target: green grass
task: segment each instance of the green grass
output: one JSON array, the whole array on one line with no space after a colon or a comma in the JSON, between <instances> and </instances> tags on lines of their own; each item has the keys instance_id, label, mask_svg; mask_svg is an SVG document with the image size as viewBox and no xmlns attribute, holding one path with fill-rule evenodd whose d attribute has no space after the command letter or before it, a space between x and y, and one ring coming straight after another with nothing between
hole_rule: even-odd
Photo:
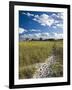
<instances>
[{"instance_id":1,"label":"green grass","mask_svg":"<svg viewBox=\"0 0 72 90\"><path fill-rule=\"evenodd\" d=\"M50 66L50 67L52 70L52 75L50 76L55 77L62 77L63 75L63 66L60 62L56 62L56 63Z\"/></svg>"},{"instance_id":2,"label":"green grass","mask_svg":"<svg viewBox=\"0 0 72 90\"><path fill-rule=\"evenodd\" d=\"M20 69L19 77L22 79L25 78L29 79L27 78L32 78L33 74L35 71L36 70L34 66L30 66L32 67L22 67L18 68Z\"/></svg>"},{"instance_id":3,"label":"green grass","mask_svg":"<svg viewBox=\"0 0 72 90\"><path fill-rule=\"evenodd\" d=\"M63 53L62 54L63 50L62 52L63 48L63 41L61 40L57 41L25 41L19 42L19 77L20 79L25 78L31 78L33 74L35 71L35 69L33 65L34 64L41 62L44 62L46 58L47 58L53 54L53 53L57 55L57 60L61 63L62 63L62 59ZM32 67L26 68L30 65L32 65Z\"/></svg>"}]
</instances>

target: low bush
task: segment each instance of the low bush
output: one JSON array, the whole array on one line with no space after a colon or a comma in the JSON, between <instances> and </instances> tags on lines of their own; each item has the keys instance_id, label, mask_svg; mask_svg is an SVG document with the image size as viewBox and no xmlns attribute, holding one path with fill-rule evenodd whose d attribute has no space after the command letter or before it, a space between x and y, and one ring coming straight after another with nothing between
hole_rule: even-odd
<instances>
[{"instance_id":1,"label":"low bush","mask_svg":"<svg viewBox=\"0 0 72 90\"><path fill-rule=\"evenodd\" d=\"M50 66L50 67L52 71L52 72L51 76L54 77L62 77L63 75L63 65L59 63L61 62L56 62L56 63Z\"/></svg>"}]
</instances>

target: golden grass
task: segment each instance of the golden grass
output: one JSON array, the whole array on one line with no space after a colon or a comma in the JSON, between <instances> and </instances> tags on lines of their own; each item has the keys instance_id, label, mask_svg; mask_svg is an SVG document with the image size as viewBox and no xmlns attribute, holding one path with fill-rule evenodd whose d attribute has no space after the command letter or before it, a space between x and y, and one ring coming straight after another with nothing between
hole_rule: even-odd
<instances>
[{"instance_id":1,"label":"golden grass","mask_svg":"<svg viewBox=\"0 0 72 90\"><path fill-rule=\"evenodd\" d=\"M29 68L25 68L25 67L29 67L27 66L32 65L40 62L44 62L47 57L48 59L49 55L50 57L53 51L53 46L56 45L56 48L63 47L63 41L61 40L57 41L25 41L19 42L19 76L20 80L21 78L28 78L33 77L31 75L31 73L32 75L35 70L35 68L33 67ZM29 75L30 72L30 77ZM27 77L26 76L27 74Z\"/></svg>"}]
</instances>

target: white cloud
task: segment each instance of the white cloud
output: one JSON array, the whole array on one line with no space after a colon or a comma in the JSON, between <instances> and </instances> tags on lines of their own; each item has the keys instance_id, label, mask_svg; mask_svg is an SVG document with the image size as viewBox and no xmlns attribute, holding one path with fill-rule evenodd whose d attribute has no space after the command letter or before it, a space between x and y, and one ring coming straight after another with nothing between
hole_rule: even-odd
<instances>
[{"instance_id":1,"label":"white cloud","mask_svg":"<svg viewBox=\"0 0 72 90\"><path fill-rule=\"evenodd\" d=\"M36 29L32 29L29 31L36 32L37 30L37 32L41 31Z\"/></svg>"},{"instance_id":2,"label":"white cloud","mask_svg":"<svg viewBox=\"0 0 72 90\"><path fill-rule=\"evenodd\" d=\"M62 23L58 23L53 26L51 27L55 29L58 28L63 28L63 24Z\"/></svg>"},{"instance_id":3,"label":"white cloud","mask_svg":"<svg viewBox=\"0 0 72 90\"><path fill-rule=\"evenodd\" d=\"M63 13L60 13L56 14L54 13L50 16L56 18L63 19Z\"/></svg>"},{"instance_id":4,"label":"white cloud","mask_svg":"<svg viewBox=\"0 0 72 90\"><path fill-rule=\"evenodd\" d=\"M57 27L62 28L63 28L63 24L60 23L56 25Z\"/></svg>"},{"instance_id":5,"label":"white cloud","mask_svg":"<svg viewBox=\"0 0 72 90\"><path fill-rule=\"evenodd\" d=\"M52 28L58 28L56 27L62 28L63 26L62 27L63 22L62 24L63 17L63 13L59 13L57 14L53 13L52 15L44 14L44 13L40 15L35 15L28 12L26 13L22 13L28 16L33 16L33 20L39 23L43 26L47 26L51 27L49 26L53 25L57 26ZM57 19L56 20L56 18L57 18ZM61 20L60 21L60 19L61 19Z\"/></svg>"},{"instance_id":6,"label":"white cloud","mask_svg":"<svg viewBox=\"0 0 72 90\"><path fill-rule=\"evenodd\" d=\"M49 33L35 33L33 34L25 34L20 36L25 39L27 38L32 39L40 39L40 38L44 39L48 39L49 37Z\"/></svg>"},{"instance_id":7,"label":"white cloud","mask_svg":"<svg viewBox=\"0 0 72 90\"><path fill-rule=\"evenodd\" d=\"M27 30L23 28L19 28L19 34L22 34L24 32L28 32L28 30ZM42 30L34 29L29 29L29 33L30 32L40 32Z\"/></svg>"},{"instance_id":8,"label":"white cloud","mask_svg":"<svg viewBox=\"0 0 72 90\"><path fill-rule=\"evenodd\" d=\"M30 39L34 36L31 34L25 34L23 35L20 36L24 39L29 38L30 38Z\"/></svg>"},{"instance_id":9,"label":"white cloud","mask_svg":"<svg viewBox=\"0 0 72 90\"><path fill-rule=\"evenodd\" d=\"M26 29L20 28L19 29L19 34L23 34L21 33L28 31Z\"/></svg>"},{"instance_id":10,"label":"white cloud","mask_svg":"<svg viewBox=\"0 0 72 90\"><path fill-rule=\"evenodd\" d=\"M40 34L38 33L34 33L36 34L25 34L20 36L24 39L28 38L29 39L39 39L40 38Z\"/></svg>"},{"instance_id":11,"label":"white cloud","mask_svg":"<svg viewBox=\"0 0 72 90\"><path fill-rule=\"evenodd\" d=\"M34 29L33 29L30 31L38 31Z\"/></svg>"},{"instance_id":12,"label":"white cloud","mask_svg":"<svg viewBox=\"0 0 72 90\"><path fill-rule=\"evenodd\" d=\"M58 14L52 14L51 17L53 17L54 18L54 24L56 25L53 28L63 28L63 13L58 13ZM55 27L56 26L56 27Z\"/></svg>"},{"instance_id":13,"label":"white cloud","mask_svg":"<svg viewBox=\"0 0 72 90\"><path fill-rule=\"evenodd\" d=\"M38 38L40 38L41 34L42 33L35 33L34 36Z\"/></svg>"},{"instance_id":14,"label":"white cloud","mask_svg":"<svg viewBox=\"0 0 72 90\"><path fill-rule=\"evenodd\" d=\"M51 27L55 29L58 27L55 25L53 26Z\"/></svg>"},{"instance_id":15,"label":"white cloud","mask_svg":"<svg viewBox=\"0 0 72 90\"><path fill-rule=\"evenodd\" d=\"M36 15L33 17L38 18L39 18L39 15Z\"/></svg>"},{"instance_id":16,"label":"white cloud","mask_svg":"<svg viewBox=\"0 0 72 90\"><path fill-rule=\"evenodd\" d=\"M43 39L48 39L52 38L57 39L63 39L63 34L61 33L53 33L53 35L52 35L49 33L36 33L32 34L28 37L36 39L42 38ZM30 37L30 36L31 36L32 37Z\"/></svg>"},{"instance_id":17,"label":"white cloud","mask_svg":"<svg viewBox=\"0 0 72 90\"><path fill-rule=\"evenodd\" d=\"M54 38L57 39L63 39L63 34L61 33L54 33Z\"/></svg>"},{"instance_id":18,"label":"white cloud","mask_svg":"<svg viewBox=\"0 0 72 90\"><path fill-rule=\"evenodd\" d=\"M34 16L34 14L28 13L30 12L24 13L25 12L21 13L28 16Z\"/></svg>"},{"instance_id":19,"label":"white cloud","mask_svg":"<svg viewBox=\"0 0 72 90\"><path fill-rule=\"evenodd\" d=\"M59 20L55 20L54 22L55 24L59 23Z\"/></svg>"},{"instance_id":20,"label":"white cloud","mask_svg":"<svg viewBox=\"0 0 72 90\"><path fill-rule=\"evenodd\" d=\"M44 39L48 39L52 38L57 39L63 39L63 34L61 33L53 33L53 35L52 35L49 33L45 33L47 32L43 33L40 33L28 34L21 35L21 38L25 40L27 38L31 40L32 39L37 39L37 40L41 38L44 40Z\"/></svg>"},{"instance_id":21,"label":"white cloud","mask_svg":"<svg viewBox=\"0 0 72 90\"><path fill-rule=\"evenodd\" d=\"M49 35L49 33L35 33L34 36L38 38L47 38Z\"/></svg>"},{"instance_id":22,"label":"white cloud","mask_svg":"<svg viewBox=\"0 0 72 90\"><path fill-rule=\"evenodd\" d=\"M45 37L49 36L49 33L41 33L41 36L45 36Z\"/></svg>"},{"instance_id":23,"label":"white cloud","mask_svg":"<svg viewBox=\"0 0 72 90\"><path fill-rule=\"evenodd\" d=\"M57 26L61 27L63 25L61 24L57 24Z\"/></svg>"},{"instance_id":24,"label":"white cloud","mask_svg":"<svg viewBox=\"0 0 72 90\"><path fill-rule=\"evenodd\" d=\"M58 13L58 17L61 19L63 19L63 13Z\"/></svg>"},{"instance_id":25,"label":"white cloud","mask_svg":"<svg viewBox=\"0 0 72 90\"><path fill-rule=\"evenodd\" d=\"M27 12L27 16L34 16L34 14L28 13Z\"/></svg>"},{"instance_id":26,"label":"white cloud","mask_svg":"<svg viewBox=\"0 0 72 90\"><path fill-rule=\"evenodd\" d=\"M23 12L22 14L26 15L27 14Z\"/></svg>"},{"instance_id":27,"label":"white cloud","mask_svg":"<svg viewBox=\"0 0 72 90\"><path fill-rule=\"evenodd\" d=\"M54 13L50 16L53 17L58 17L58 15Z\"/></svg>"},{"instance_id":28,"label":"white cloud","mask_svg":"<svg viewBox=\"0 0 72 90\"><path fill-rule=\"evenodd\" d=\"M50 26L54 23L54 19L50 17L50 16L46 14L41 14L43 15L38 16L40 15L35 15L35 19L34 17L33 20L39 23L44 26Z\"/></svg>"}]
</instances>

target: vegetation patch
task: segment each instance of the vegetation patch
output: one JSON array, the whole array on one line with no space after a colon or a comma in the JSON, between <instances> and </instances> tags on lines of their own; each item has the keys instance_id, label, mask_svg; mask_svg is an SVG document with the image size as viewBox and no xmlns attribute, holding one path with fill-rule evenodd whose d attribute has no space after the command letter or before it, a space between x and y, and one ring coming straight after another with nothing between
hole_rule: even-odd
<instances>
[{"instance_id":1,"label":"vegetation patch","mask_svg":"<svg viewBox=\"0 0 72 90\"><path fill-rule=\"evenodd\" d=\"M52 40L54 41L23 41L19 42L19 78L21 79L28 78L32 78L33 75L36 69L34 65L38 63L46 62L44 61L53 54L57 57L57 62L53 65L51 67L53 71L53 76L62 76L61 72L62 74L63 70L62 72L63 69L62 66L63 68L63 40L58 40L60 41L56 40L58 41Z\"/></svg>"}]
</instances>

